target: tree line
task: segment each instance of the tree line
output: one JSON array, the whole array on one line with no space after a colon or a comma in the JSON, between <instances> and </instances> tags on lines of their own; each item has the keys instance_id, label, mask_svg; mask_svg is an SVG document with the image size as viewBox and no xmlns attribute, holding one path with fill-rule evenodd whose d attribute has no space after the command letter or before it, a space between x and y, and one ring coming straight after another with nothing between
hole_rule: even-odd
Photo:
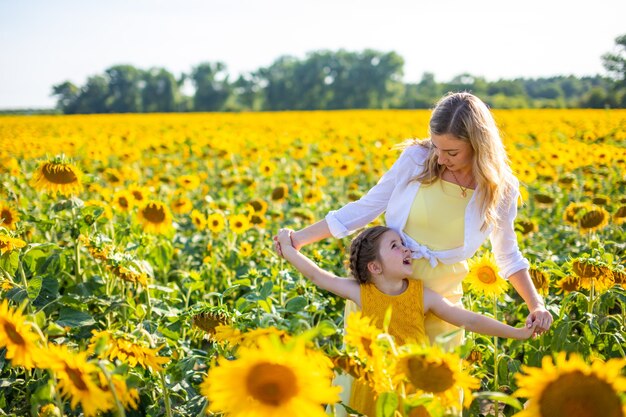
<instances>
[{"instance_id":1,"label":"tree line","mask_svg":"<svg viewBox=\"0 0 626 417\"><path fill-rule=\"evenodd\" d=\"M626 34L616 38L616 52L603 54L602 59L607 74L586 77L562 76L532 79L522 78L493 81L466 73L456 76L448 82L438 82L433 73L424 73L418 83L406 83L402 82L404 59L395 52L382 52L368 49L361 52L340 51L317 51L309 53L304 59L287 56L280 57L267 67L232 78L223 62L206 62L193 67L190 72L177 77L164 68L140 69L130 65L117 65L89 78L83 86L77 86L68 80L52 87L52 94L57 98L57 108L65 114L95 113L222 111L254 111L415 108L430 108L439 97L448 91L470 91L479 96L494 108L626 108Z\"/></svg>"}]
</instances>

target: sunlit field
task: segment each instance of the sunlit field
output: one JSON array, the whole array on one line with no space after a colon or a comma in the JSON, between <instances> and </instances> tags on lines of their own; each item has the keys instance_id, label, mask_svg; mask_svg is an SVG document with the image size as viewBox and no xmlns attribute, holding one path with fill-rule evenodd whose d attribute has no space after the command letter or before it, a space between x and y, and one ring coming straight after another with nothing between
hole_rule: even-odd
<instances>
[{"instance_id":1,"label":"sunlit field","mask_svg":"<svg viewBox=\"0 0 626 417\"><path fill-rule=\"evenodd\" d=\"M394 146L409 138L426 138L429 111L363 111L208 114L0 117L0 298L0 410L12 416L198 416L221 412L231 416L322 416L342 409L330 380L334 373L348 372L371 383L379 394L380 416L439 416L458 403L456 392L464 390L465 416L486 415L557 416L566 406L589 407L581 416L625 416L626 312L626 111L552 110L495 111L514 171L523 185L516 227L520 247L532 265L531 276L555 320L548 334L522 342L469 334L457 353L416 345L400 346L362 321L349 324L344 346L343 300L313 286L272 251L272 235L281 227L302 228L367 192L400 154ZM471 262L473 282L468 282L464 306L516 326L522 326L529 311L511 287L500 295L489 287L496 277L487 243ZM302 249L325 269L345 277L347 239L329 239Z\"/></svg>"}]
</instances>

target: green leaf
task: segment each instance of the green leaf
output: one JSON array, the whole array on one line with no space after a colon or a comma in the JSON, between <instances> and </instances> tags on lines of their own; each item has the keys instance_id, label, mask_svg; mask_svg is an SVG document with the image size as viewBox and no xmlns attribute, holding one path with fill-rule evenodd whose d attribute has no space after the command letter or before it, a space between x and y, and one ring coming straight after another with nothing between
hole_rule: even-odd
<instances>
[{"instance_id":1,"label":"green leaf","mask_svg":"<svg viewBox=\"0 0 626 417\"><path fill-rule=\"evenodd\" d=\"M518 410L522 409L521 403L515 398L511 396L504 393L498 392L484 391L486 392L482 392L474 393L473 395L475 399L487 399L493 401L497 401L504 404L508 405Z\"/></svg>"},{"instance_id":2,"label":"green leaf","mask_svg":"<svg viewBox=\"0 0 626 417\"><path fill-rule=\"evenodd\" d=\"M376 417L393 417L396 410L397 410L399 402L398 399L397 394L393 392L385 392L380 395L376 403Z\"/></svg>"},{"instance_id":3,"label":"green leaf","mask_svg":"<svg viewBox=\"0 0 626 417\"><path fill-rule=\"evenodd\" d=\"M274 285L275 284L271 281L266 281L262 286L259 292L259 298L263 299L267 299L272 293Z\"/></svg>"},{"instance_id":4,"label":"green leaf","mask_svg":"<svg viewBox=\"0 0 626 417\"><path fill-rule=\"evenodd\" d=\"M306 307L308 303L306 299L302 296L297 296L287 301L285 308L288 312L296 313L302 310Z\"/></svg>"},{"instance_id":5,"label":"green leaf","mask_svg":"<svg viewBox=\"0 0 626 417\"><path fill-rule=\"evenodd\" d=\"M1 269L7 272L14 277L19 265L19 251L14 250L3 254L0 257L0 269Z\"/></svg>"},{"instance_id":6,"label":"green leaf","mask_svg":"<svg viewBox=\"0 0 626 417\"><path fill-rule=\"evenodd\" d=\"M27 289L28 297L32 300L38 297L42 287L42 280L43 280L41 276L37 276L35 277L34 277L29 280Z\"/></svg>"},{"instance_id":7,"label":"green leaf","mask_svg":"<svg viewBox=\"0 0 626 417\"><path fill-rule=\"evenodd\" d=\"M80 327L94 325L95 321L92 316L85 312L79 311L71 308L63 307L60 311L60 316L56 323L60 326L65 327Z\"/></svg>"}]
</instances>

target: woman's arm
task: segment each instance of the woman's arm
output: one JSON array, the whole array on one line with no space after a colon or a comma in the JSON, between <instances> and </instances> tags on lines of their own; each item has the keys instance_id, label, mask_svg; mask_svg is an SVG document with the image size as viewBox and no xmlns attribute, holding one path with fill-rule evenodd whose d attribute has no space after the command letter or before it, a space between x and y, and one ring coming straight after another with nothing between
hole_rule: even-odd
<instances>
[{"instance_id":1,"label":"woman's arm","mask_svg":"<svg viewBox=\"0 0 626 417\"><path fill-rule=\"evenodd\" d=\"M325 219L317 222L316 223L298 231L291 232L291 245L297 250L306 245L330 237L331 233L326 220Z\"/></svg>"},{"instance_id":2,"label":"woman's arm","mask_svg":"<svg viewBox=\"0 0 626 417\"><path fill-rule=\"evenodd\" d=\"M519 249L514 227L515 219L517 215L518 184L516 180L515 191L507 201L506 209L500 213L501 217L491 233L490 238L494 255L501 272L509 281L528 306L529 312L526 323L535 326L538 334L548 331L552 323L552 317L546 309L543 301L532 283L528 270L529 264Z\"/></svg>"},{"instance_id":3,"label":"woman's arm","mask_svg":"<svg viewBox=\"0 0 626 417\"><path fill-rule=\"evenodd\" d=\"M540 334L548 330L553 322L553 317L546 309L542 298L536 290L532 282L531 278L527 269L523 269L509 276L509 281L528 306L530 313L526 320L526 325L532 325L536 328L536 332Z\"/></svg>"},{"instance_id":4,"label":"woman's arm","mask_svg":"<svg viewBox=\"0 0 626 417\"><path fill-rule=\"evenodd\" d=\"M283 257L307 278L317 286L343 298L351 299L360 307L360 285L356 280L340 278L322 269L308 258L299 252L292 246L290 235L292 231L288 229L281 229L278 234L275 246L279 246L277 253L280 248Z\"/></svg>"},{"instance_id":5,"label":"woman's arm","mask_svg":"<svg viewBox=\"0 0 626 417\"><path fill-rule=\"evenodd\" d=\"M489 317L469 311L453 304L448 300L437 293L427 288L424 288L424 313L429 311L433 313L442 320L457 326L462 327L470 331L487 335L506 338L523 339L527 339L532 336L535 329L534 325L530 326L528 325L518 328L507 325Z\"/></svg>"}]
</instances>

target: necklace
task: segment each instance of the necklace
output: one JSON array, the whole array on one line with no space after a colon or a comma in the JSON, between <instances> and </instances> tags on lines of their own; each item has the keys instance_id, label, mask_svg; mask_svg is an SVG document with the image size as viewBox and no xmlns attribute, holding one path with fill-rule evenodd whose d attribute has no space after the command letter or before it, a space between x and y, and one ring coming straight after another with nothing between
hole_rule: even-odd
<instances>
[{"instance_id":1,"label":"necklace","mask_svg":"<svg viewBox=\"0 0 626 417\"><path fill-rule=\"evenodd\" d=\"M469 189L469 185L466 187L462 186L460 182L453 171L449 170L452 175L456 181L457 183L457 184L461 190L461 193L463 197L466 197L467 195L467 190Z\"/></svg>"}]
</instances>

